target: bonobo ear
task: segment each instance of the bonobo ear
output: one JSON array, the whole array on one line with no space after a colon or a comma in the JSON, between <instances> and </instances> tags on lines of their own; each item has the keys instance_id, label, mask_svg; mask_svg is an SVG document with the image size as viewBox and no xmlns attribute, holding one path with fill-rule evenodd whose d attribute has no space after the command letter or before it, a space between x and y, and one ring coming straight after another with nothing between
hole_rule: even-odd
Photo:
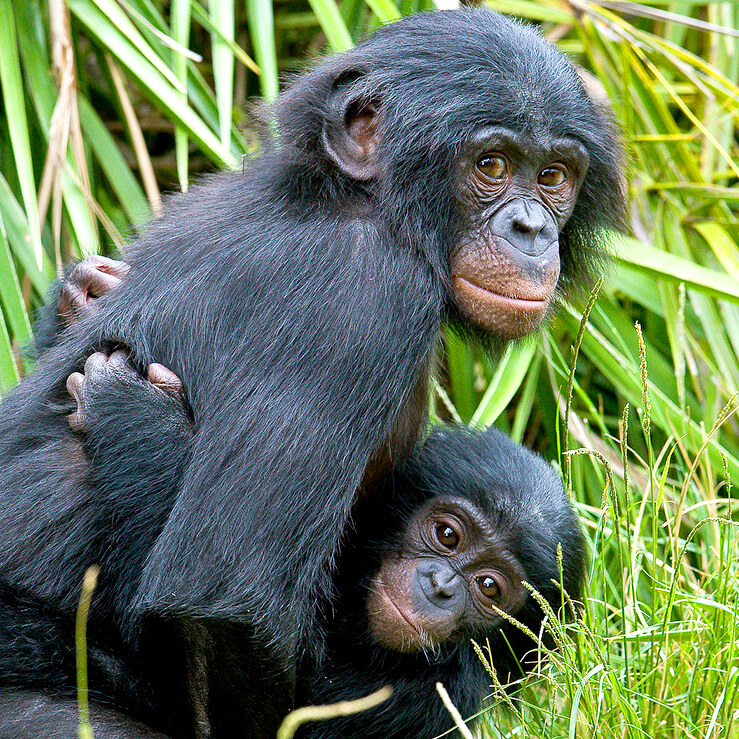
<instances>
[{"instance_id":1,"label":"bonobo ear","mask_svg":"<svg viewBox=\"0 0 739 739\"><path fill-rule=\"evenodd\" d=\"M379 172L378 152L379 142L378 126L381 113L380 100L375 96L370 96L362 83L362 74L356 71L343 73L334 83L327 105L327 113L322 132L324 146L327 154L344 173L356 180L365 181L376 177Z\"/></svg>"}]
</instances>

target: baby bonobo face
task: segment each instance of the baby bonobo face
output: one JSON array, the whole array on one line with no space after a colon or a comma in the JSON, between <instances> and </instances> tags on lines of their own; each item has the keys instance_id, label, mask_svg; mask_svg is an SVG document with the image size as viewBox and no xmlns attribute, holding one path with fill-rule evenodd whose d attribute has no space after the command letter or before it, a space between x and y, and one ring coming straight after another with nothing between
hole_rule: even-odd
<instances>
[{"instance_id":1,"label":"baby bonobo face","mask_svg":"<svg viewBox=\"0 0 739 739\"><path fill-rule=\"evenodd\" d=\"M452 497L436 497L421 506L409 519L397 546L383 558L381 565L370 586L367 609L370 631L379 644L401 652L413 652L433 648L443 642L490 634L503 620L498 610L513 614L517 612L526 599L527 592L522 584L525 574L521 565L507 547L505 534L496 530L495 522L491 521L470 501Z\"/></svg>"}]
</instances>

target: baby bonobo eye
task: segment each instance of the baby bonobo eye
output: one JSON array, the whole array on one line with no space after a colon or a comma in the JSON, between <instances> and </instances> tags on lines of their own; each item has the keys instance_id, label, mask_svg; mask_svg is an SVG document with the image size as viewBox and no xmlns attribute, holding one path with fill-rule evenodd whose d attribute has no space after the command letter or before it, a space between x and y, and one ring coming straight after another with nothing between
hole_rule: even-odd
<instances>
[{"instance_id":1,"label":"baby bonobo eye","mask_svg":"<svg viewBox=\"0 0 739 739\"><path fill-rule=\"evenodd\" d=\"M496 579L489 575L485 575L476 577L476 583L479 591L484 598L491 601L496 601L500 599L501 593L501 589Z\"/></svg>"},{"instance_id":2,"label":"baby bonobo eye","mask_svg":"<svg viewBox=\"0 0 739 739\"><path fill-rule=\"evenodd\" d=\"M490 179L498 180L503 178L506 173L506 161L504 157L496 154L485 154L477 162L477 167L480 172Z\"/></svg>"},{"instance_id":3,"label":"baby bonobo eye","mask_svg":"<svg viewBox=\"0 0 739 739\"><path fill-rule=\"evenodd\" d=\"M460 537L454 527L447 522L441 521L435 523L434 528L435 535L437 540L445 549L452 550L456 549L459 543Z\"/></svg>"},{"instance_id":4,"label":"baby bonobo eye","mask_svg":"<svg viewBox=\"0 0 739 739\"><path fill-rule=\"evenodd\" d=\"M540 172L538 176L538 184L544 187L556 187L562 184L567 177L567 170L561 165L547 167Z\"/></svg>"}]
</instances>

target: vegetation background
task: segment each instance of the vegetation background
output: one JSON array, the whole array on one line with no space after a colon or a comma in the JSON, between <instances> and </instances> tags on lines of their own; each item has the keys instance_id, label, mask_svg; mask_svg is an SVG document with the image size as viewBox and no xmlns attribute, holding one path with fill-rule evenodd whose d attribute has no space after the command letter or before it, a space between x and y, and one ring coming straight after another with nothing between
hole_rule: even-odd
<instances>
[{"instance_id":1,"label":"vegetation background","mask_svg":"<svg viewBox=\"0 0 739 739\"><path fill-rule=\"evenodd\" d=\"M623 127L628 153L633 238L613 242L617 258L592 305L570 307L538 340L521 345L496 364L450 333L433 399L438 416L483 425L495 423L560 466L581 514L591 547L590 588L582 619L563 630L553 618L550 627L561 647L512 699L496 691L475 731L486 737L739 737L739 565L736 524L739 507L731 482L739 480L739 422L736 417L739 382L739 146L739 4L734 0L489 0L490 8L538 23L543 33L580 64L593 95L609 98ZM222 166L238 167L241 157L256 150L261 120L255 98L273 100L287 75L323 53L347 48L378 25L433 6L429 0L155 0L0 0L0 393L31 368L18 349L31 338L31 317L62 265L92 252L115 253L161 208L162 192L185 188L201 172Z\"/></svg>"}]
</instances>

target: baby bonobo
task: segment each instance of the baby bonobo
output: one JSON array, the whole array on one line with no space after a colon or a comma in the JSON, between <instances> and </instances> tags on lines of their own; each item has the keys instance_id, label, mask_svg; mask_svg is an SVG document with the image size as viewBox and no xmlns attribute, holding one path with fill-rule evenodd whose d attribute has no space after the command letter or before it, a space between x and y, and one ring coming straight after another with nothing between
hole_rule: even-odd
<instances>
[{"instance_id":1,"label":"baby bonobo","mask_svg":"<svg viewBox=\"0 0 739 739\"><path fill-rule=\"evenodd\" d=\"M491 682L470 641L487 646L501 680L515 679L533 665L535 645L518 627L504 620L501 612L513 615L538 635L544 614L523 583L538 589L555 611L562 611L563 597L559 582L573 599L579 598L584 569L584 547L581 533L556 472L545 461L493 429L483 432L446 427L435 429L416 450L409 462L385 481L375 495L359 504L335 570L333 602L325 604L322 626L326 654L320 664L308 655L298 669L297 705L320 704L361 697L389 683L394 691L391 700L367 713L313 723L302 728L298 736L311 739L431 737L450 729L453 724L434 687L441 681L464 717L480 711ZM89 358L84 373L71 376L69 385L79 405L70 422L76 430L86 432L93 456L112 454L118 439L138 433L132 428L117 428L124 418L131 418L131 404L139 404L139 418L147 418L158 427L147 429L147 439L157 438L152 454L163 444L182 444L182 457L189 451L180 430L191 423L177 378L162 367L148 373L158 379L158 386L142 378L119 349L109 357L98 353ZM168 500L166 491L149 490L155 499ZM562 544L563 573L557 563L557 545Z\"/></svg>"}]
</instances>

